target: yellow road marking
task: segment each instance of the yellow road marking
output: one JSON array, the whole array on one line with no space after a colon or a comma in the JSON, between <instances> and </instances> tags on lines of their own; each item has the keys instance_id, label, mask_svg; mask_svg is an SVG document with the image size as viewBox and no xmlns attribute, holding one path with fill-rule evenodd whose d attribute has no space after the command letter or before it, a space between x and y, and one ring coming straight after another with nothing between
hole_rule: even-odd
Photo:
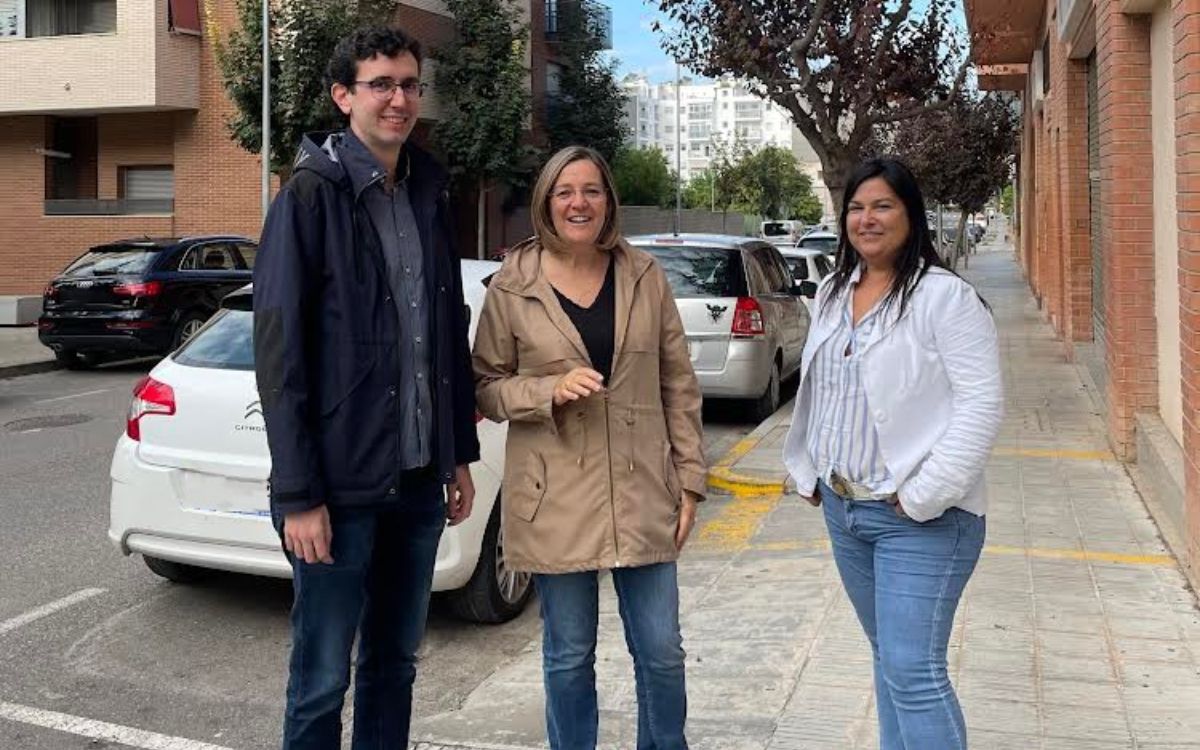
<instances>
[{"instance_id":1,"label":"yellow road marking","mask_svg":"<svg viewBox=\"0 0 1200 750\"><path fill-rule=\"evenodd\" d=\"M1042 458L1053 458L1083 460L1116 461L1116 457L1111 452L1106 450L1097 451L1046 449L1030 449L996 448L993 455L1000 456Z\"/></svg>"},{"instance_id":2,"label":"yellow road marking","mask_svg":"<svg viewBox=\"0 0 1200 750\"><path fill-rule=\"evenodd\" d=\"M717 515L703 524L697 536L697 545L708 550L736 551L747 548L751 539L758 530L763 519L780 501L781 495L757 495L740 497L726 503Z\"/></svg>"}]
</instances>

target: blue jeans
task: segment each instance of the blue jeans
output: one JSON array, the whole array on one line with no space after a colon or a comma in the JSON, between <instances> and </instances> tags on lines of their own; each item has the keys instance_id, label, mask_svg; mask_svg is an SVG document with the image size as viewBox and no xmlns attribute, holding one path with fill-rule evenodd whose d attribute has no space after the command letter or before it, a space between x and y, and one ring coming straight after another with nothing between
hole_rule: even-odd
<instances>
[{"instance_id":1,"label":"blue jeans","mask_svg":"<svg viewBox=\"0 0 1200 750\"><path fill-rule=\"evenodd\" d=\"M685 750L686 695L683 652L678 613L679 601L675 562L611 570L629 651L633 658L638 709L637 750ZM551 750L594 750L597 742L598 714L594 664L598 622L598 572L586 572L533 576L540 600L543 623L543 658L547 731Z\"/></svg>"},{"instance_id":2,"label":"blue jeans","mask_svg":"<svg viewBox=\"0 0 1200 750\"><path fill-rule=\"evenodd\" d=\"M333 750L341 746L343 700L350 681L350 657L356 631L360 637L356 663L353 750L388 750L407 747L417 651L424 633L437 548L446 521L442 486L431 479L410 487L397 506L378 509L331 510L333 564L310 564L292 557L294 596L291 618L293 640L284 725L283 750Z\"/></svg>"},{"instance_id":3,"label":"blue jeans","mask_svg":"<svg viewBox=\"0 0 1200 750\"><path fill-rule=\"evenodd\" d=\"M962 712L947 672L947 648L957 604L979 558L985 535L986 519L954 507L940 517L923 524L897 516L889 503L846 501L822 482L818 486L838 572L872 647L881 750L966 750L967 736Z\"/></svg>"}]
</instances>

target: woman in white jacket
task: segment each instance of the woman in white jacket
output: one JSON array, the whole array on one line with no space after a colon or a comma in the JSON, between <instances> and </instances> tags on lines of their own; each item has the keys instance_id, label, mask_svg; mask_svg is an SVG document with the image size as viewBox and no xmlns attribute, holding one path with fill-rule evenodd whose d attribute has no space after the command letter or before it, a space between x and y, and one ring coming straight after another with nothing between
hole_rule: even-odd
<instances>
[{"instance_id":1,"label":"woman in white jacket","mask_svg":"<svg viewBox=\"0 0 1200 750\"><path fill-rule=\"evenodd\" d=\"M822 506L840 576L873 649L881 750L966 750L964 717L946 671L946 652L957 602L979 558L985 534L984 468L1002 421L1003 397L996 330L988 307L968 283L945 267L934 248L919 187L911 172L897 160L873 159L858 167L847 184L841 218L838 269L824 280L814 304L815 319L806 344L794 413L783 456L798 493L814 506Z\"/></svg>"}]
</instances>

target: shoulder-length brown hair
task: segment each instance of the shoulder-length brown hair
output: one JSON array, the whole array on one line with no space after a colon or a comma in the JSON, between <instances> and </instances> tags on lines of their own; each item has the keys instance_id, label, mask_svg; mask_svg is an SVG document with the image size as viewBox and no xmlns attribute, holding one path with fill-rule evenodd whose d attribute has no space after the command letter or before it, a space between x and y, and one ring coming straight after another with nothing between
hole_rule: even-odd
<instances>
[{"instance_id":1,"label":"shoulder-length brown hair","mask_svg":"<svg viewBox=\"0 0 1200 750\"><path fill-rule=\"evenodd\" d=\"M553 250L565 250L555 230L550 210L550 201L553 188L563 170L571 163L585 159L596 165L601 175L606 196L606 212L605 221L596 241L597 246L604 250L611 250L620 242L619 205L610 168L604 158L592 148L581 146L568 146L555 153L544 166L533 189L531 204L531 220L533 231L541 244Z\"/></svg>"}]
</instances>

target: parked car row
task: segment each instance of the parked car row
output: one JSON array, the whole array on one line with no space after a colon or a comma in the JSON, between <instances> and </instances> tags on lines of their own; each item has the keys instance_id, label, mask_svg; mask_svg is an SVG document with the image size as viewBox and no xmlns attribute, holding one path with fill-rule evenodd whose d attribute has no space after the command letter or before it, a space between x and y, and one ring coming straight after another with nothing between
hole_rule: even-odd
<instances>
[{"instance_id":1,"label":"parked car row","mask_svg":"<svg viewBox=\"0 0 1200 750\"><path fill-rule=\"evenodd\" d=\"M119 437L111 464L110 539L124 554L139 553L151 571L174 582L194 581L213 569L284 578L292 574L270 519L267 483L271 464L254 372L251 275L256 245L242 236L119 241L89 249L47 287L38 335L67 366L84 367L118 353L169 353L134 387L124 433ZM629 241L653 255L666 271L684 323L692 363L706 398L747 400L754 419L764 419L779 408L782 382L798 371L817 284L833 267L822 249L801 247L781 249L757 238L694 234L633 236ZM437 556L433 585L461 617L482 622L500 622L518 615L531 596L531 577L505 568L499 510L507 424L478 422L482 460L472 468L477 491L475 511L467 521L444 532ZM463 260L462 271L472 342L488 281L500 263Z\"/></svg>"}]
</instances>

